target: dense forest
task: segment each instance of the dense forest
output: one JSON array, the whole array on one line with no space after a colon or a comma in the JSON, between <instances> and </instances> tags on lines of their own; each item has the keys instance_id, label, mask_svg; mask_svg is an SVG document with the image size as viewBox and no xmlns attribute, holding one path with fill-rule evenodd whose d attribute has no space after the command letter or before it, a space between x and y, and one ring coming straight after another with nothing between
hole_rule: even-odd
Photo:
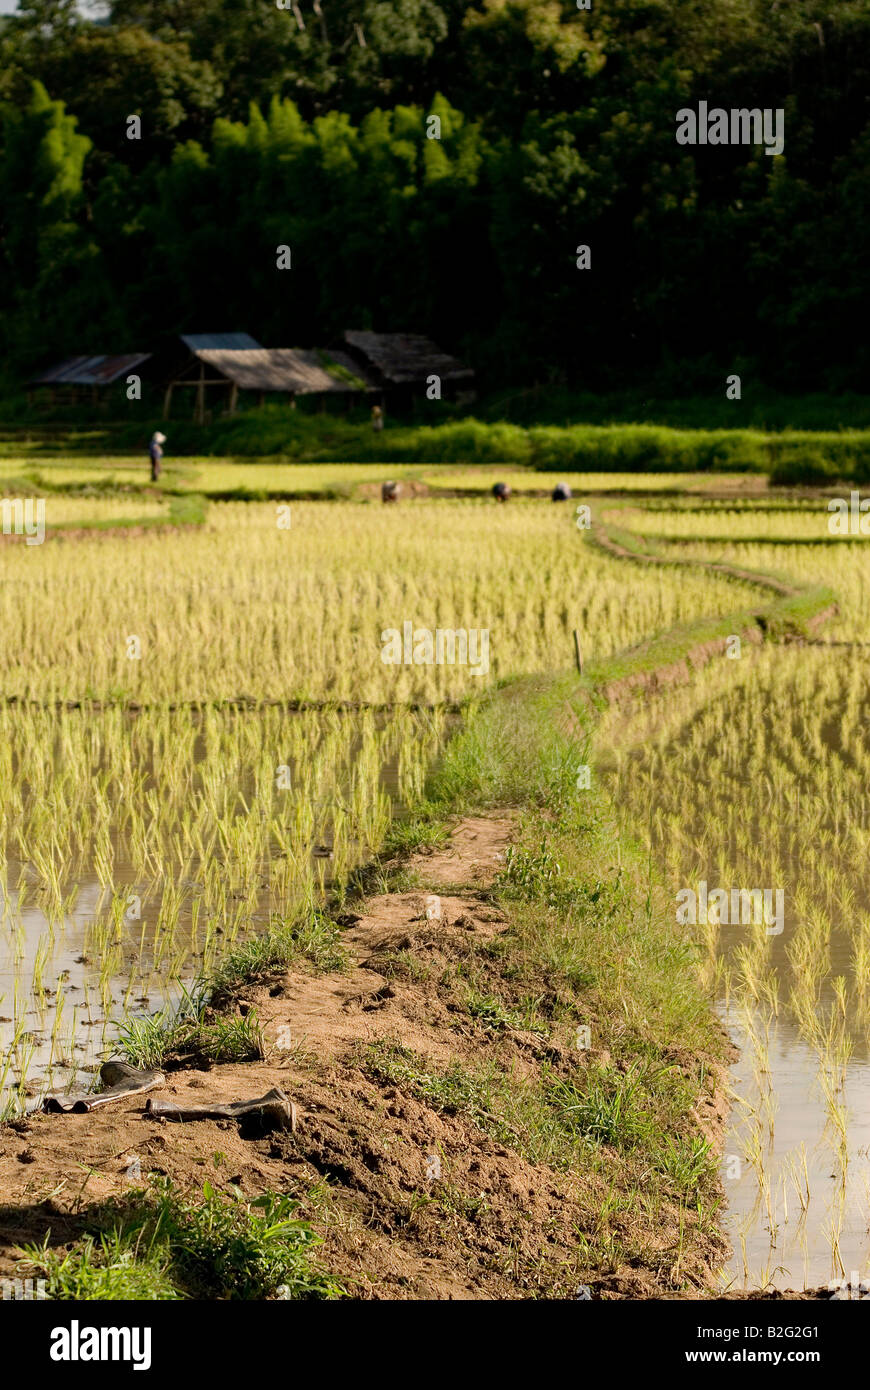
<instances>
[{"instance_id":1,"label":"dense forest","mask_svg":"<svg viewBox=\"0 0 870 1390\"><path fill-rule=\"evenodd\" d=\"M864 389L870 354L863 331L870 290L870 0L589 0L477 0L115 0L101 20L85 19L72 0L26 0L17 15L0 23L0 348L13 375L61 353L146 348L167 331L246 330L271 347L329 343L346 327L422 331L469 358L490 381L606 386L655 374L689 390L721 369L747 371L785 390ZM676 113L701 101L725 108L783 109L785 149L775 158L756 145L679 145ZM277 269L277 246L290 247L291 269ZM578 267L580 245L589 246L589 268Z\"/></svg>"}]
</instances>

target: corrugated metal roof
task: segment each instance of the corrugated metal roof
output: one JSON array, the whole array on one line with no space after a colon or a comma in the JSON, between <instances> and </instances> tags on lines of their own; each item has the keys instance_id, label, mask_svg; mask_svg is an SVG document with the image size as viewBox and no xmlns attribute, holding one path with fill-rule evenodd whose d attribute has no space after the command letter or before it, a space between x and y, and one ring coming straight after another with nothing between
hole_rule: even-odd
<instances>
[{"instance_id":1,"label":"corrugated metal roof","mask_svg":"<svg viewBox=\"0 0 870 1390\"><path fill-rule=\"evenodd\" d=\"M200 350L196 355L243 389L263 391L281 391L300 395L365 390L371 385L365 374L347 355L340 353L325 353L315 350L260 348L256 350L231 351L227 350Z\"/></svg>"},{"instance_id":2,"label":"corrugated metal roof","mask_svg":"<svg viewBox=\"0 0 870 1390\"><path fill-rule=\"evenodd\" d=\"M184 334L180 335L186 346L197 355L206 350L230 350L241 351L261 349L261 344L247 333L214 333L212 334Z\"/></svg>"},{"instance_id":3,"label":"corrugated metal roof","mask_svg":"<svg viewBox=\"0 0 870 1390\"><path fill-rule=\"evenodd\" d=\"M122 355L78 356L67 359L40 376L31 379L29 385L109 385L151 357L148 352Z\"/></svg>"},{"instance_id":4,"label":"corrugated metal roof","mask_svg":"<svg viewBox=\"0 0 870 1390\"><path fill-rule=\"evenodd\" d=\"M396 333L384 334L365 331L346 331L343 336L345 342L363 356L366 360L385 380L394 384L406 384L422 382L431 374L436 374L443 380L473 379L474 371L457 359L443 352L429 339L422 335Z\"/></svg>"}]
</instances>

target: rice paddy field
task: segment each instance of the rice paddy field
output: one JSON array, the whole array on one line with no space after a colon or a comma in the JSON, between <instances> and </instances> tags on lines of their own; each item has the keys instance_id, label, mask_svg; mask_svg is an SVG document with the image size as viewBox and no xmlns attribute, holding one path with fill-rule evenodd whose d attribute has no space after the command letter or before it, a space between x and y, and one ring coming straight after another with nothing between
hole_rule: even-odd
<instances>
[{"instance_id":1,"label":"rice paddy field","mask_svg":"<svg viewBox=\"0 0 870 1390\"><path fill-rule=\"evenodd\" d=\"M487 497L493 470L425 470L424 483L480 496L415 495L386 508L363 489L387 476L375 466L195 464L187 483L204 497L243 487L299 495L340 492L328 500L210 501L202 524L123 534L112 527L131 517L170 519L164 495L90 495L48 491L45 544L8 536L0 547L0 691L0 1106L11 1115L43 1091L94 1069L125 1025L179 998L228 948L321 895L380 846L391 820L414 806L466 710L514 677L560 675L573 664L575 631L587 661L602 663L665 633L766 604L760 584L704 568L710 561L834 591L838 610L808 642L743 644L739 659L714 659L667 693L608 707L600 699L593 760L626 835L648 847L653 891L666 903L698 885L783 890L784 928L772 934L770 920L733 926L709 917L684 929L715 1008L740 1051L732 1067L733 1104L722 1159L726 1229L735 1251L721 1278L732 1287L809 1287L867 1267L870 1211L870 814L867 667L870 645L870 556L861 539L831 537L823 496L759 493L756 479L736 499L704 498L704 475L583 475L567 479L596 520L643 536L663 563L644 565L607 553L575 525L574 508L528 495L553 485L553 474L510 479L518 496L504 508ZM385 632L415 629L487 630L487 666L384 662ZM43 465L64 487L125 485L127 463ZM51 528L97 526L100 536L51 537ZM43 464L5 459L6 482ZM598 492L638 494L618 507Z\"/></svg>"},{"instance_id":2,"label":"rice paddy field","mask_svg":"<svg viewBox=\"0 0 870 1390\"><path fill-rule=\"evenodd\" d=\"M603 722L599 731L602 759L616 807L649 844L670 895L698 885L783 889L786 916L781 934L754 923L724 925L710 917L698 939L699 959L740 1056L733 1069L734 1103L722 1167L734 1255L728 1273L741 1287L821 1285L867 1268L870 1129L868 894L866 855L870 827L867 727L868 556L859 538L829 536L826 504L821 501L772 507L659 508L645 515L619 508L619 525L651 537L663 556L723 561L833 588L839 609L811 645L767 647L761 655L712 667L662 707Z\"/></svg>"},{"instance_id":3,"label":"rice paddy field","mask_svg":"<svg viewBox=\"0 0 870 1390\"><path fill-rule=\"evenodd\" d=\"M8 545L3 549L0 621L17 635L0 656L4 693L25 700L123 699L145 703L234 699L438 703L480 694L487 683L520 674L561 669L573 661L573 629L579 629L587 653L605 658L653 633L708 613L724 614L735 606L735 586L724 580L660 571L640 585L629 568L586 551L570 510L542 504L498 509L490 500L426 500L395 509L349 502L293 502L286 530L280 503L213 503L203 527L169 536L104 537L94 545ZM489 630L489 671L475 676L470 666L384 664L382 633L408 621L417 628ZM93 498L92 516L100 519L116 503Z\"/></svg>"},{"instance_id":4,"label":"rice paddy field","mask_svg":"<svg viewBox=\"0 0 870 1390\"><path fill-rule=\"evenodd\" d=\"M118 705L98 712L4 707L0 791L0 892L4 933L0 972L0 1037L4 1059L0 1082L25 1087L38 1078L51 1086L74 1080L81 1068L92 1068L130 1014L153 1012L178 999L183 986L212 970L221 953L246 936L322 897L325 872L340 877L379 844L394 808L419 796L426 768L443 738L445 719L440 713L342 716L335 711L286 713L270 707L253 715L213 708L131 712ZM328 845L329 860L317 856Z\"/></svg>"},{"instance_id":5,"label":"rice paddy field","mask_svg":"<svg viewBox=\"0 0 870 1390\"><path fill-rule=\"evenodd\" d=\"M724 1021L742 1051L732 1074L736 1095L726 1147L724 1174L734 1255L730 1272L746 1285L813 1286L866 1266L868 1207L868 1071L870 951L866 857L869 831L866 658L849 651L832 658L819 648L765 653L752 668L726 680L712 672L699 691L671 703L666 717L652 723L648 713L621 731L621 744L608 774L614 799L634 827L641 822L671 895L705 881L709 886L783 889L785 910L781 935L755 923L724 925L710 916L698 941L699 958Z\"/></svg>"},{"instance_id":6,"label":"rice paddy field","mask_svg":"<svg viewBox=\"0 0 870 1390\"><path fill-rule=\"evenodd\" d=\"M378 484L387 476L383 467L377 464L249 462L241 463L193 458L167 459L163 475L164 486L184 492L190 491L213 495L237 491L255 496L260 493L295 495L319 494L332 490L348 493L360 484ZM99 454L72 461L60 459L44 452L45 440L39 439L32 455L5 457L0 445L0 485L8 484L25 475L50 492L61 489L139 488L148 475L147 461ZM388 476L400 479L417 476L422 470L416 465L392 464ZM425 470L435 485L455 472L455 467L446 466Z\"/></svg>"},{"instance_id":7,"label":"rice paddy field","mask_svg":"<svg viewBox=\"0 0 870 1390\"><path fill-rule=\"evenodd\" d=\"M695 511L683 505L644 515L625 508L605 512L625 528L661 538L660 551L675 558L718 561L786 577L797 584L810 585L824 583L837 595L838 612L825 627L824 637L826 641L870 642L870 556L864 536L830 535L828 525L831 515L824 500L813 502L774 507L762 503L738 510L720 506ZM839 494L848 500L849 489Z\"/></svg>"},{"instance_id":8,"label":"rice paddy field","mask_svg":"<svg viewBox=\"0 0 870 1390\"><path fill-rule=\"evenodd\" d=\"M187 456L165 460L163 488L214 496L230 493L305 496L331 493L347 496L365 486L376 487L387 477L418 482L433 490L486 493L497 478L519 492L549 492L558 480L566 482L577 492L616 492L639 493L669 491L684 493L746 489L746 475L692 473L568 472L556 475L493 465L462 469L453 464L430 465L391 463L386 471L383 465L367 463L333 463L235 462ZM108 488L141 489L148 472L141 459L98 454L71 461L45 451L46 439L37 436L31 453L6 456L0 433L0 486L8 486L27 478L49 493L64 489L103 490ZM763 494L767 486L767 476L759 475L750 479L753 490Z\"/></svg>"}]
</instances>

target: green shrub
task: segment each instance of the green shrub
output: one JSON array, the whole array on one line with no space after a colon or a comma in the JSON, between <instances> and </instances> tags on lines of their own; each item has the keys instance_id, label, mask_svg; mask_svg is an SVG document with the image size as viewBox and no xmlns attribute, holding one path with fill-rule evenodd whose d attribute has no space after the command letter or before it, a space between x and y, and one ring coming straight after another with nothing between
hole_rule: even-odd
<instances>
[{"instance_id":1,"label":"green shrub","mask_svg":"<svg viewBox=\"0 0 870 1390\"><path fill-rule=\"evenodd\" d=\"M271 457L310 462L376 462L381 464L490 463L535 468L544 472L642 472L747 471L771 474L774 482L825 482L837 478L860 480L870 475L870 430L766 432L757 428L691 429L652 424L575 424L526 427L502 421L487 422L473 418L432 425L390 425L381 434L372 431L366 417L338 418L272 404L222 419L204 428L187 421L171 421L173 454L250 458ZM122 427L113 442L134 447L143 433L142 425Z\"/></svg>"}]
</instances>

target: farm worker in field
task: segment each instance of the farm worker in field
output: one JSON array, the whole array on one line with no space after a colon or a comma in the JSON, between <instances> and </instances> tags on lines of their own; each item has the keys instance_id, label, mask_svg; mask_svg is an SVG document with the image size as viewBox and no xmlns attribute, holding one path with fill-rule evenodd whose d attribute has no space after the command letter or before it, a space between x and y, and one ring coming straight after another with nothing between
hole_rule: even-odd
<instances>
[{"instance_id":1,"label":"farm worker in field","mask_svg":"<svg viewBox=\"0 0 870 1390\"><path fill-rule=\"evenodd\" d=\"M378 431L384 429L384 420L382 407L379 404L372 407L371 420L373 430Z\"/></svg>"},{"instance_id":2,"label":"farm worker in field","mask_svg":"<svg viewBox=\"0 0 870 1390\"><path fill-rule=\"evenodd\" d=\"M151 481L156 482L159 478L161 470L160 464L163 456L163 451L162 446L166 441L166 436L157 430L152 437L149 446L149 453L151 464Z\"/></svg>"},{"instance_id":3,"label":"farm worker in field","mask_svg":"<svg viewBox=\"0 0 870 1390\"><path fill-rule=\"evenodd\" d=\"M507 501L511 493L510 486L502 482L498 482L493 485L492 494L498 502L503 503Z\"/></svg>"},{"instance_id":4,"label":"farm worker in field","mask_svg":"<svg viewBox=\"0 0 870 1390\"><path fill-rule=\"evenodd\" d=\"M563 482L559 482L554 488L552 494L552 501L557 502L571 499L572 493L570 486Z\"/></svg>"}]
</instances>

